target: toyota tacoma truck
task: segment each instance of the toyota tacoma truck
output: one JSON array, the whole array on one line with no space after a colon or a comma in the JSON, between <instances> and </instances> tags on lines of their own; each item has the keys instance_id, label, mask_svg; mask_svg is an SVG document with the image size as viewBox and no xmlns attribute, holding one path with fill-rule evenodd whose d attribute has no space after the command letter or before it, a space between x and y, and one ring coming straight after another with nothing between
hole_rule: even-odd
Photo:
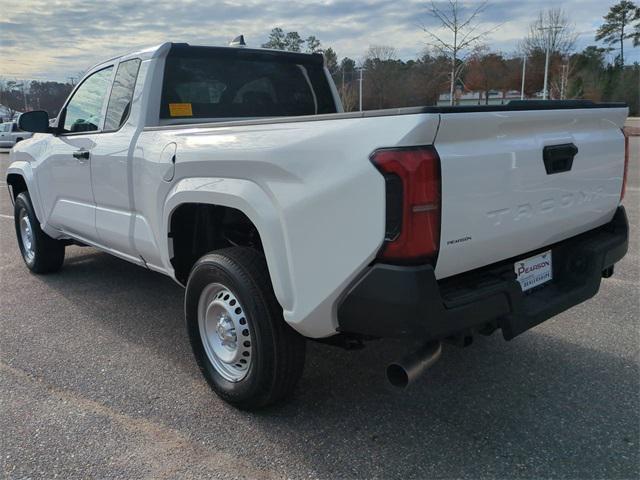
<instances>
[{"instance_id":1,"label":"toyota tacoma truck","mask_svg":"<svg viewBox=\"0 0 640 480\"><path fill-rule=\"evenodd\" d=\"M506 105L471 107L425 107L344 113L322 55L233 47L206 47L169 43L105 61L91 69L68 97L52 127L45 112L33 111L20 116L20 129L37 133L14 147L6 179L15 208L15 226L20 252L28 268L39 275L60 270L68 244L88 245L172 278L186 289L184 304L187 330L197 363L215 393L239 408L260 408L290 395L303 371L306 338L351 348L368 341L391 337L406 339L408 355L388 367L387 376L394 385L405 386L439 357L442 341L465 346L475 335L501 331L506 341L596 294L603 277L609 277L627 249L628 225L622 202L628 158L622 128L628 111L625 105L570 101L515 101Z\"/></svg>"}]
</instances>

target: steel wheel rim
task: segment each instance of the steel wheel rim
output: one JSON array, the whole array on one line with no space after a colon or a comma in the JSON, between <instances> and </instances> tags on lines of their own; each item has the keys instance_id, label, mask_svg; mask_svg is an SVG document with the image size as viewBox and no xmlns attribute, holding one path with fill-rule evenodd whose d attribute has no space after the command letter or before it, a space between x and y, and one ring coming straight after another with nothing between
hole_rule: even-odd
<instances>
[{"instance_id":1,"label":"steel wheel rim","mask_svg":"<svg viewBox=\"0 0 640 480\"><path fill-rule=\"evenodd\" d=\"M226 380L232 382L238 382L245 378L250 368L253 352L250 327L246 317L246 313L235 294L227 287L218 283L213 283L205 287L200 296L198 307L198 322L200 335L205 351L210 362L218 373Z\"/></svg>"},{"instance_id":2,"label":"steel wheel rim","mask_svg":"<svg viewBox=\"0 0 640 480\"><path fill-rule=\"evenodd\" d=\"M27 210L22 209L20 213L19 220L19 226L23 250L23 254L26 260L29 262L33 261L35 254L35 249L33 231L30 220L26 211Z\"/></svg>"}]
</instances>

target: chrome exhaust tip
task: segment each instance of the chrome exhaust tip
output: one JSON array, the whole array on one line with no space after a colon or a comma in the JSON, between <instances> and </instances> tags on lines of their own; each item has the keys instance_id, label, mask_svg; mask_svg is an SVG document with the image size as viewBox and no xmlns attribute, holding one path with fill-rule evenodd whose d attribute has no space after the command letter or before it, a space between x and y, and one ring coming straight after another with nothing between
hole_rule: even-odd
<instances>
[{"instance_id":1,"label":"chrome exhaust tip","mask_svg":"<svg viewBox=\"0 0 640 480\"><path fill-rule=\"evenodd\" d=\"M417 350L409 354L398 361L390 364L386 370L386 375L388 380L391 385L397 388L404 389L429 368L440 358L442 350L442 343L438 341L425 344Z\"/></svg>"}]
</instances>

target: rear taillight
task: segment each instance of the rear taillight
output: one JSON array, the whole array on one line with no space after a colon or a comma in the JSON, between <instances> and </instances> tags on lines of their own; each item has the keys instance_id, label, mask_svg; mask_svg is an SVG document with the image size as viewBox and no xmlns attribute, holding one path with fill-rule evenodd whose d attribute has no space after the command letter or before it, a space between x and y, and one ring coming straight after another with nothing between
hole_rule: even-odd
<instances>
[{"instance_id":1,"label":"rear taillight","mask_svg":"<svg viewBox=\"0 0 640 480\"><path fill-rule=\"evenodd\" d=\"M414 148L384 149L376 151L370 159L385 177L386 191L386 225L385 244L379 256L382 260L394 262L409 263L434 262L439 248L441 212L441 183L440 160L436 151L432 146Z\"/></svg>"},{"instance_id":2,"label":"rear taillight","mask_svg":"<svg viewBox=\"0 0 640 480\"><path fill-rule=\"evenodd\" d=\"M624 166L623 180L622 185L620 200L621 201L623 200L625 195L628 172L629 160L629 135L623 130L625 142Z\"/></svg>"}]
</instances>

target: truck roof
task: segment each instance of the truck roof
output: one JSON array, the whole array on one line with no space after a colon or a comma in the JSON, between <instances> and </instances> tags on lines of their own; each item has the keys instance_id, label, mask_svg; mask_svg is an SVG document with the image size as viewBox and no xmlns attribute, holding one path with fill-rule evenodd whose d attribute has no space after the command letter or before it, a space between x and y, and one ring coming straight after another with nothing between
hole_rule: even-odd
<instances>
[{"instance_id":1,"label":"truck roof","mask_svg":"<svg viewBox=\"0 0 640 480\"><path fill-rule=\"evenodd\" d=\"M309 62L310 60L316 62L324 62L324 55L317 53L311 53L291 52L282 50L262 48L254 48L234 46L214 46L192 45L188 43L168 42L132 51L106 59L96 64L87 70L87 73L96 69L104 64L119 60L130 58L139 58L143 60L160 57L172 49L179 49L183 48L208 50L231 51L239 51L261 53L272 53L281 56L286 56L292 58L298 58L302 61Z\"/></svg>"}]
</instances>

